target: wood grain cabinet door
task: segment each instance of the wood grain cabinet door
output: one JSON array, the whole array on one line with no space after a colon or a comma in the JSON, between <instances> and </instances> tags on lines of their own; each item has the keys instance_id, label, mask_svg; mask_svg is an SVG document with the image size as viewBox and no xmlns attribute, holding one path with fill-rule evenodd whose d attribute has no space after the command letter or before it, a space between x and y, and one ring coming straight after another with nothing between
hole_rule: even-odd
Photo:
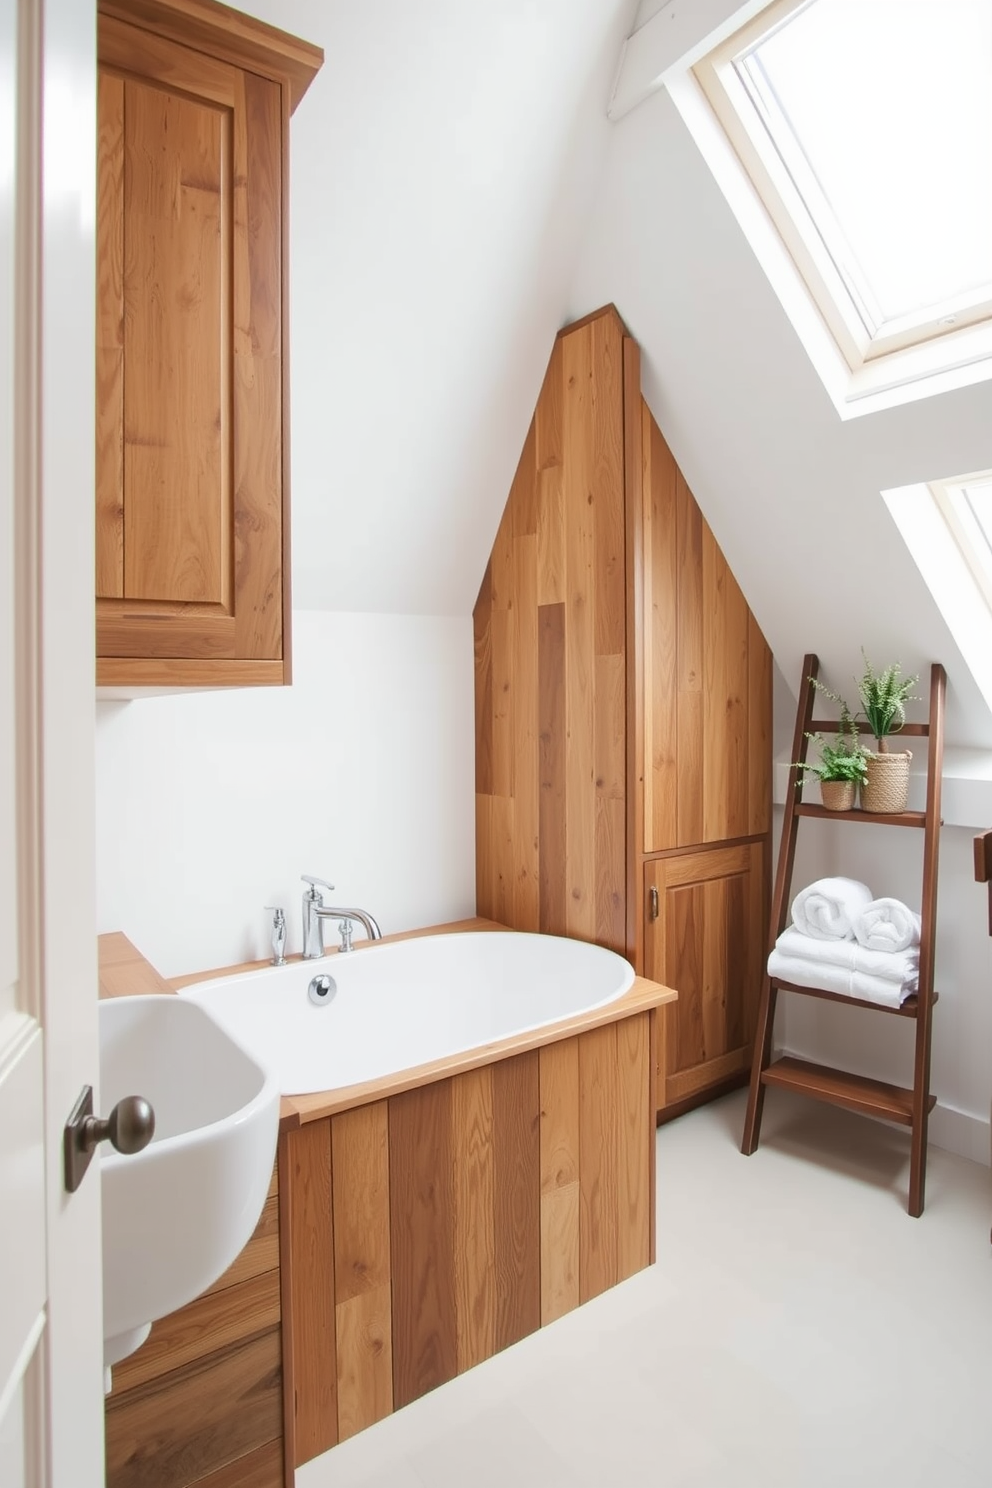
<instances>
[{"instance_id":1,"label":"wood grain cabinet door","mask_svg":"<svg viewBox=\"0 0 992 1488\"><path fill-rule=\"evenodd\" d=\"M280 84L104 14L99 17L97 385L97 622L98 682L217 682L217 663L235 664L234 681L281 681L284 638L283 320L282 265L284 99ZM261 663L253 675L236 664Z\"/></svg>"},{"instance_id":2,"label":"wood grain cabinet door","mask_svg":"<svg viewBox=\"0 0 992 1488\"><path fill-rule=\"evenodd\" d=\"M678 990L678 1002L660 1010L658 1101L660 1112L749 1070L767 924L763 842L747 842L677 854L645 863L645 975Z\"/></svg>"}]
</instances>

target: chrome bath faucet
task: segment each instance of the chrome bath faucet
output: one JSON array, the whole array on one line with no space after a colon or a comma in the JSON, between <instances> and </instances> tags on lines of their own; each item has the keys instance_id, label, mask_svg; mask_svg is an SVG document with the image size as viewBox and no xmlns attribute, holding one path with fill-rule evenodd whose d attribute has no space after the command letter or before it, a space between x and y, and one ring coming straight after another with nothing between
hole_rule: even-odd
<instances>
[{"instance_id":1,"label":"chrome bath faucet","mask_svg":"<svg viewBox=\"0 0 992 1488\"><path fill-rule=\"evenodd\" d=\"M301 874L302 881L310 886L303 894L302 908L303 916L303 959L318 959L326 954L323 939L323 926L326 919L338 920L341 939L340 954L352 951L353 921L358 920L364 928L370 940L378 940L382 938L378 924L370 914L355 908L335 908L324 905L322 890L334 891L334 886L319 878Z\"/></svg>"}]
</instances>

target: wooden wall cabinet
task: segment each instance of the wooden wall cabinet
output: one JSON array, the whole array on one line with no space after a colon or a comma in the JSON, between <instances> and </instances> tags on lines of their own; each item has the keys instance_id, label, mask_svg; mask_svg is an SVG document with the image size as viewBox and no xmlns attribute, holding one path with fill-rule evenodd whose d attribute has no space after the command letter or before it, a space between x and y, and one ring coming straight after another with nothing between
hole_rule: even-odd
<instances>
[{"instance_id":1,"label":"wooden wall cabinet","mask_svg":"<svg viewBox=\"0 0 992 1488\"><path fill-rule=\"evenodd\" d=\"M476 686L477 912L518 929L568 935L600 943L627 955L639 973L678 989L679 1001L661 1010L658 1112L670 1115L747 1078L767 917L770 863L772 694L770 652L732 573L641 395L639 349L611 306L559 333L475 609Z\"/></svg>"},{"instance_id":2,"label":"wooden wall cabinet","mask_svg":"<svg viewBox=\"0 0 992 1488\"><path fill-rule=\"evenodd\" d=\"M98 141L96 400L96 538L97 684L116 687L245 685L289 681L289 534L287 266L288 129L290 113L322 62L322 51L209 0L100 0L98 26Z\"/></svg>"}]
</instances>

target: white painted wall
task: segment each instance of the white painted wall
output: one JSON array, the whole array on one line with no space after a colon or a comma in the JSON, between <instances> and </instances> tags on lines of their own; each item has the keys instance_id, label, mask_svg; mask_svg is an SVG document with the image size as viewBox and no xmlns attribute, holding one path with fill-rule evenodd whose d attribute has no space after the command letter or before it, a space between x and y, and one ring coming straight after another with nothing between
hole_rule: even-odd
<instances>
[{"instance_id":1,"label":"white painted wall","mask_svg":"<svg viewBox=\"0 0 992 1488\"><path fill-rule=\"evenodd\" d=\"M327 878L338 890L327 902L357 905L374 914L385 934L475 913L473 657L471 619L297 612L294 617L294 685L99 703L97 710L98 930L122 930L166 976L269 954L267 903L287 908L291 951L301 949L299 874L306 872Z\"/></svg>"},{"instance_id":2,"label":"white painted wall","mask_svg":"<svg viewBox=\"0 0 992 1488\"><path fill-rule=\"evenodd\" d=\"M634 0L502 0L488 7L459 0L248 0L244 8L325 48L326 62L292 121L291 245L294 595L303 608L461 614L472 609L566 301L574 260L594 199L609 134L605 111Z\"/></svg>"}]
</instances>

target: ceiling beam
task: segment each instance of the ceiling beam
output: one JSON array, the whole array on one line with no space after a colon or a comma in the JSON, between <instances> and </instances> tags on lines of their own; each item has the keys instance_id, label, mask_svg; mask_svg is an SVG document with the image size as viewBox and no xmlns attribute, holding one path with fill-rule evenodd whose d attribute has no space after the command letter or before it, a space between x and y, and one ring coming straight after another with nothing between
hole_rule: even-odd
<instances>
[{"instance_id":1,"label":"ceiling beam","mask_svg":"<svg viewBox=\"0 0 992 1488\"><path fill-rule=\"evenodd\" d=\"M607 113L612 122L622 118L663 85L667 74L676 68L684 71L768 4L769 0L700 0L669 0L650 20L626 40L621 57L614 92Z\"/></svg>"}]
</instances>

